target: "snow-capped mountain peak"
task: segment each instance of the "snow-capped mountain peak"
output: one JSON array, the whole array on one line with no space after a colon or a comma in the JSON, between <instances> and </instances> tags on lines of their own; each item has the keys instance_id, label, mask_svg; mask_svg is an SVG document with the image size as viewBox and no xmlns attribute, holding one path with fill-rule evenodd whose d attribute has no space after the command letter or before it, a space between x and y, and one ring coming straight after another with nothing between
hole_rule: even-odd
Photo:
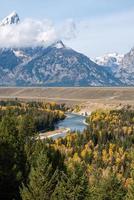
<instances>
[{"instance_id":1,"label":"snow-capped mountain peak","mask_svg":"<svg viewBox=\"0 0 134 200\"><path fill-rule=\"evenodd\" d=\"M6 17L0 22L0 26L2 26L14 24L18 24L20 21L18 14L14 11Z\"/></svg>"},{"instance_id":2,"label":"snow-capped mountain peak","mask_svg":"<svg viewBox=\"0 0 134 200\"><path fill-rule=\"evenodd\" d=\"M119 66L122 62L124 55L116 53L108 53L110 54L105 54L105 55L101 57L97 57L95 60L95 62L99 65L110 67L114 67Z\"/></svg>"},{"instance_id":3,"label":"snow-capped mountain peak","mask_svg":"<svg viewBox=\"0 0 134 200\"><path fill-rule=\"evenodd\" d=\"M62 41L60 40L56 41L53 45L52 43L52 47L54 47L58 49L65 48L66 47Z\"/></svg>"}]
</instances>

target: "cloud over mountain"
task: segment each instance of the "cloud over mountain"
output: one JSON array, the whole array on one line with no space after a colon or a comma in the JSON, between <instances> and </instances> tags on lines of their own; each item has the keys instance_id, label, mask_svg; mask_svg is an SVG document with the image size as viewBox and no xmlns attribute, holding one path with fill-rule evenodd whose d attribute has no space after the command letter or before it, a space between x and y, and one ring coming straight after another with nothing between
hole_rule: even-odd
<instances>
[{"instance_id":1,"label":"cloud over mountain","mask_svg":"<svg viewBox=\"0 0 134 200\"><path fill-rule=\"evenodd\" d=\"M51 20L40 20L26 19L23 21L18 22L20 23L10 24L6 23L6 25L2 26L1 24L0 29L0 46L1 48L6 47L25 47L42 45L47 46L59 39L66 40L70 40L70 39L75 37L76 27L75 23L71 20L68 20L63 23L58 25L54 25ZM10 16L14 17L11 14L5 18L5 22L8 18L9 23L10 21Z\"/></svg>"}]
</instances>

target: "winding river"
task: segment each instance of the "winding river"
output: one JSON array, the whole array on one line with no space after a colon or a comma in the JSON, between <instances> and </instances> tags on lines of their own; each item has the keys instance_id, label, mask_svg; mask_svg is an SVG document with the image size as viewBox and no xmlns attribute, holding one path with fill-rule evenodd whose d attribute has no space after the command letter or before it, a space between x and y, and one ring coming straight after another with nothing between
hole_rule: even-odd
<instances>
[{"instance_id":1,"label":"winding river","mask_svg":"<svg viewBox=\"0 0 134 200\"><path fill-rule=\"evenodd\" d=\"M86 128L86 124L85 126L84 122L86 118L84 116L71 113L66 113L66 117L67 116L64 120L62 120L57 124L57 128L70 128L71 130L72 131L76 131L74 130L78 131L82 131Z\"/></svg>"},{"instance_id":2,"label":"winding river","mask_svg":"<svg viewBox=\"0 0 134 200\"><path fill-rule=\"evenodd\" d=\"M87 126L86 127L85 120L87 118L81 115L70 113L66 113L66 117L67 116L64 120L59 121L56 125L55 129L59 129L66 128L64 129L68 128L72 131L78 131L82 132ZM53 136L54 140L55 139L59 137L64 137L65 135L65 133L61 133L61 134Z\"/></svg>"},{"instance_id":3,"label":"winding river","mask_svg":"<svg viewBox=\"0 0 134 200\"><path fill-rule=\"evenodd\" d=\"M81 115L70 113L66 113L66 117L65 119L60 121L55 125L55 129L54 131L50 131L42 133L40 133L38 138L42 140L46 138L51 138L56 139L60 137L64 137L68 132L69 131L77 131L82 132L85 128L86 130L87 126L85 122L86 117L85 117Z\"/></svg>"}]
</instances>

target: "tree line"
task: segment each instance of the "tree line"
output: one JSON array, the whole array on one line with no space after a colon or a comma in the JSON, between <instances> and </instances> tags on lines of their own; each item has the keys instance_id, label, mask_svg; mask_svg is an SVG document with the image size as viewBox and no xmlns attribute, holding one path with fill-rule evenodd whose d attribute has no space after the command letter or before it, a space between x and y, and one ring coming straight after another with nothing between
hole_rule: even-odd
<instances>
[{"instance_id":1,"label":"tree line","mask_svg":"<svg viewBox=\"0 0 134 200\"><path fill-rule=\"evenodd\" d=\"M86 120L89 125L83 133L75 132L71 132L64 138L59 138L55 140L51 139L46 139L42 141L36 140L34 136L37 135L40 130L50 130L54 128L55 123L59 120L64 119L66 107L65 105L58 105L52 102L51 103L31 102L28 103L24 102L1 102L0 105L0 199L13 200L11 199L22 200L94 200L134 200L134 110L130 108L126 109L106 111L100 110L93 112Z\"/></svg>"}]
</instances>

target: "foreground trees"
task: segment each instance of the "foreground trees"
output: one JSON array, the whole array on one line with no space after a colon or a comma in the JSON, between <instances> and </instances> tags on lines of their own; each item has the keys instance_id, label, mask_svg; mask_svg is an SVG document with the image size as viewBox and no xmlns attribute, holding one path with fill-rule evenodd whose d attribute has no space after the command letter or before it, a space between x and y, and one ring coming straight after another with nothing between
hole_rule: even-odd
<instances>
[{"instance_id":1,"label":"foreground trees","mask_svg":"<svg viewBox=\"0 0 134 200\"><path fill-rule=\"evenodd\" d=\"M23 183L23 186L21 190L21 195L23 200L29 200L33 199L38 200L49 200L56 186L58 177L58 170L53 171L52 165L49 161L46 155L42 152L41 152L36 162L35 166L32 166L31 169L28 180L28 183L26 187Z\"/></svg>"},{"instance_id":2,"label":"foreground trees","mask_svg":"<svg viewBox=\"0 0 134 200\"><path fill-rule=\"evenodd\" d=\"M59 158L57 151L52 152L47 148L45 143L41 144L34 140L34 136L41 128L45 129L49 129L53 128L55 122L60 119L64 118L64 113L58 110L54 110L54 106L56 106L56 104L53 105L53 110L43 109L42 105L36 104L37 108L29 106L28 104L16 104L11 102L7 105L2 103L2 106L0 110L0 199L7 200L16 199L21 199L20 193L20 189L23 183L23 191L30 178L31 179L30 186L35 174L35 176L39 175L35 173L36 171L36 167L33 165L34 159L36 163L37 156L36 159L33 155L37 154L38 156L37 165L38 167L41 159L42 158L38 151L40 149L47 149L47 150L51 156L47 156L51 158L51 162L48 163L49 164L48 169L51 167L53 169L53 173L56 173L51 165L58 165L58 163L54 157L57 156L57 159L60 159L59 165L60 166L63 158ZM47 158L46 160L46 168L44 168L45 171L47 167ZM40 173L37 166L38 173ZM42 168L40 166L40 170L44 169Z\"/></svg>"},{"instance_id":3,"label":"foreground trees","mask_svg":"<svg viewBox=\"0 0 134 200\"><path fill-rule=\"evenodd\" d=\"M123 110L103 111L97 111L91 114L92 115L86 119L89 124L89 128L82 133L84 134L69 134L66 138L62 139L57 139L55 142L54 140L52 145L55 149L59 149L62 154L65 155L65 161L67 165L72 170L76 163L83 164L85 165L85 170L87 174L88 178L89 188L89 199L120 199L133 198L133 190L134 180L132 174L132 170L134 166L134 116L134 111L130 109L121 109Z\"/></svg>"},{"instance_id":4,"label":"foreground trees","mask_svg":"<svg viewBox=\"0 0 134 200\"><path fill-rule=\"evenodd\" d=\"M116 177L116 176L111 175L113 176L110 176L101 180L100 182L98 179L98 183L97 183L91 188L90 199L93 200L123 200L125 199L126 191L121 182L122 181L119 181Z\"/></svg>"},{"instance_id":5,"label":"foreground trees","mask_svg":"<svg viewBox=\"0 0 134 200\"><path fill-rule=\"evenodd\" d=\"M97 111L93 113L86 119L90 126L82 133L70 133L64 138L60 138L55 140L49 139L42 141L37 141L34 136L41 130L53 129L55 123L60 119L64 119L64 105L60 106L53 103L11 103L2 102L0 110L0 199L9 200L15 199L16 200L60 200L130 200L134 199L134 177L133 173L134 165L134 111L130 109L126 109L109 111Z\"/></svg>"},{"instance_id":6,"label":"foreground trees","mask_svg":"<svg viewBox=\"0 0 134 200\"><path fill-rule=\"evenodd\" d=\"M59 200L59 199L63 200L67 199L72 200L79 200L83 199L84 200L88 198L89 196L89 191L88 180L87 176L84 172L84 170L82 166L80 165L76 165L78 166L75 166L74 170L67 173L68 174L62 173L60 179L59 181L58 179L58 183L52 196L52 200Z\"/></svg>"},{"instance_id":7,"label":"foreground trees","mask_svg":"<svg viewBox=\"0 0 134 200\"><path fill-rule=\"evenodd\" d=\"M9 113L9 116L4 116L0 124L0 199L11 199L16 198L14 199L19 199L19 187L24 180L25 178L25 167L26 159L24 149L24 143L22 139L19 134L19 132L17 128L17 124L15 119Z\"/></svg>"}]
</instances>

